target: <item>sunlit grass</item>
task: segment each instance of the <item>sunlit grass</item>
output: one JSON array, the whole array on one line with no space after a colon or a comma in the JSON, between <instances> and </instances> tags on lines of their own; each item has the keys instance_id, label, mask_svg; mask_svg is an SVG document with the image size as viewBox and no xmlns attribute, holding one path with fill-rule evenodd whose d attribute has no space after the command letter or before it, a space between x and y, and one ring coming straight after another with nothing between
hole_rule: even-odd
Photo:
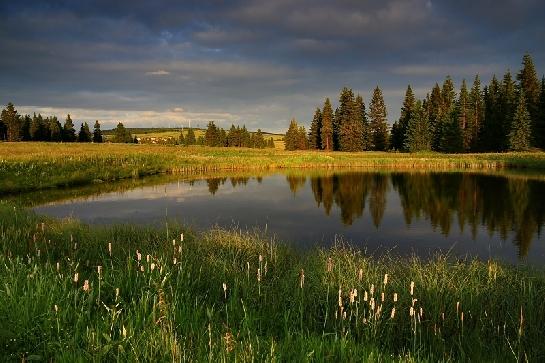
<instances>
[{"instance_id":1,"label":"sunlit grass","mask_svg":"<svg viewBox=\"0 0 545 363\"><path fill-rule=\"evenodd\" d=\"M8 360L36 359L73 361L79 359L103 361L124 360L162 361L197 360L360 361L441 361L458 360L489 361L520 360L539 361L545 358L542 332L545 326L545 275L542 271L506 265L497 262L459 261L440 255L428 260L369 255L339 243L335 248L298 253L255 231L213 229L199 235L172 225L161 230L139 226L88 227L76 221L57 221L36 216L13 204L0 202L0 354Z\"/></svg>"},{"instance_id":2,"label":"sunlit grass","mask_svg":"<svg viewBox=\"0 0 545 363\"><path fill-rule=\"evenodd\" d=\"M376 152L354 153L307 151L290 152L272 149L257 149L192 147L148 145L102 144L9 143L0 143L0 193L36 190L64 186L84 185L96 182L132 178L163 173L176 174L208 173L220 171L293 169L300 168L388 168L411 170L425 169L430 170L523 168L545 169L545 153L466 154L439 154L435 153L411 154Z\"/></svg>"}]
</instances>

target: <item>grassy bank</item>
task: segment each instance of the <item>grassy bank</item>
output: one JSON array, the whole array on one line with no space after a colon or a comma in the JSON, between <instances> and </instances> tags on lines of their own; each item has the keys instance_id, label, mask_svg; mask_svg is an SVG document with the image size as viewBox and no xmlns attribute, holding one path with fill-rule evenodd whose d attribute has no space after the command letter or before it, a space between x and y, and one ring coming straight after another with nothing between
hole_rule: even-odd
<instances>
[{"instance_id":1,"label":"grassy bank","mask_svg":"<svg viewBox=\"0 0 545 363\"><path fill-rule=\"evenodd\" d=\"M90 227L77 222L44 219L8 202L0 202L0 355L10 360L35 359L70 361L81 359L102 361L127 360L160 361L197 360L360 361L440 361L459 360L490 361L545 360L545 347L542 342L545 325L545 275L543 271L503 265L495 262L455 261L440 256L430 261L371 256L341 246L328 250L313 250L302 256L255 233L215 229L202 234L193 234L177 227L160 230L137 226Z\"/></svg>"},{"instance_id":2,"label":"grassy bank","mask_svg":"<svg viewBox=\"0 0 545 363\"><path fill-rule=\"evenodd\" d=\"M0 192L6 193L35 190L64 186L83 185L99 181L109 181L162 173L179 174L204 173L225 170L270 170L282 168L349 168L353 167L444 170L461 169L527 168L545 170L545 153L466 154L449 155L445 154L406 154L373 152L353 153L306 151L294 152L266 149L262 150L246 149L165 146L153 145L93 144L15 143L0 143Z\"/></svg>"}]
</instances>

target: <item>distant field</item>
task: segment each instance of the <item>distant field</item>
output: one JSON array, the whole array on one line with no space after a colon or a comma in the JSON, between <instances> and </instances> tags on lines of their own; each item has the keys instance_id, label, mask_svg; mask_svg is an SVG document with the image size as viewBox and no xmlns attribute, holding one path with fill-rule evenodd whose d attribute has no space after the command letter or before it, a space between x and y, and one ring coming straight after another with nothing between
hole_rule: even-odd
<instances>
[{"instance_id":1,"label":"distant field","mask_svg":"<svg viewBox=\"0 0 545 363\"><path fill-rule=\"evenodd\" d=\"M22 142L20 143L0 143L0 193L18 192L63 186L84 185L98 180L107 181L165 173L175 174L249 170L271 170L283 168L390 168L416 170L490 169L513 168L522 168L538 170L545 170L545 152L524 153L466 154L363 152L286 151L275 149L215 148L196 146L187 147L181 146L121 144L83 144Z\"/></svg>"},{"instance_id":2,"label":"distant field","mask_svg":"<svg viewBox=\"0 0 545 363\"><path fill-rule=\"evenodd\" d=\"M141 138L153 138L151 137L160 138L178 138L180 134L181 130L180 128L172 128L168 129L160 128L128 128L132 135ZM275 148L284 150L283 134L276 134L263 132L264 138L266 139L273 138L275 144ZM197 128L193 128L195 133L195 137L197 138L205 135L205 129ZM104 134L107 140L111 138L113 135L114 130L105 130ZM188 134L187 133L187 129L184 129L184 135ZM252 133L255 131L249 131Z\"/></svg>"}]
</instances>

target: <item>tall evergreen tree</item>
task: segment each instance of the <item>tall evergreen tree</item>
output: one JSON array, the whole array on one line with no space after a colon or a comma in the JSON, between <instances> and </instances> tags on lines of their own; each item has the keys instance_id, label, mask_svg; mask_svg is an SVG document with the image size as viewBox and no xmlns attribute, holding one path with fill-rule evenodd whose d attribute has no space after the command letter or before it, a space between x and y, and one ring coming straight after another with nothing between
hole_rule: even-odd
<instances>
[{"instance_id":1,"label":"tall evergreen tree","mask_svg":"<svg viewBox=\"0 0 545 363\"><path fill-rule=\"evenodd\" d=\"M503 151L509 149L509 138L508 136L510 132L514 114L517 103L516 86L509 71L504 76L502 83L500 87L498 116L500 120L501 134L502 138L501 139L500 150Z\"/></svg>"},{"instance_id":2,"label":"tall evergreen tree","mask_svg":"<svg viewBox=\"0 0 545 363\"><path fill-rule=\"evenodd\" d=\"M197 143L194 131L192 128L189 128L187 133L185 141L186 145L194 145Z\"/></svg>"},{"instance_id":3,"label":"tall evergreen tree","mask_svg":"<svg viewBox=\"0 0 545 363\"><path fill-rule=\"evenodd\" d=\"M341 91L339 98L339 107L336 109L334 121L334 141L335 149L346 151L353 150L356 146L353 144L357 143L356 138L360 138L361 140L363 130L357 129L355 113L355 100L353 91L345 86Z\"/></svg>"},{"instance_id":4,"label":"tall evergreen tree","mask_svg":"<svg viewBox=\"0 0 545 363\"><path fill-rule=\"evenodd\" d=\"M72 142L76 141L76 133L73 122L69 114L68 114L63 127L63 141L68 142Z\"/></svg>"},{"instance_id":5,"label":"tall evergreen tree","mask_svg":"<svg viewBox=\"0 0 545 363\"><path fill-rule=\"evenodd\" d=\"M362 96L358 94L356 97L355 104L356 116L358 123L362 125L363 132L362 139L362 150L371 150L372 146L372 137L369 122L367 118L367 114L364 101Z\"/></svg>"},{"instance_id":6,"label":"tall evergreen tree","mask_svg":"<svg viewBox=\"0 0 545 363\"><path fill-rule=\"evenodd\" d=\"M388 144L388 139L387 112L382 92L378 86L374 90L372 98L369 107L369 114L370 126L373 142L373 149L379 151L387 150Z\"/></svg>"},{"instance_id":7,"label":"tall evergreen tree","mask_svg":"<svg viewBox=\"0 0 545 363\"><path fill-rule=\"evenodd\" d=\"M527 109L527 104L525 97L524 90L521 90L519 96L517 107L513 119L512 127L509 136L509 149L515 151L523 151L528 149L531 145L531 120L530 115Z\"/></svg>"},{"instance_id":8,"label":"tall evergreen tree","mask_svg":"<svg viewBox=\"0 0 545 363\"><path fill-rule=\"evenodd\" d=\"M440 133L441 137L439 143L439 151L447 153L457 153L463 151L463 138L462 133L460 128L459 119L458 113L456 108L451 108L450 112L444 115L440 125L441 129Z\"/></svg>"},{"instance_id":9,"label":"tall evergreen tree","mask_svg":"<svg viewBox=\"0 0 545 363\"><path fill-rule=\"evenodd\" d=\"M30 123L29 131L30 137L31 140L36 141L44 141L44 137L45 131L44 123L41 114L38 115L34 114Z\"/></svg>"},{"instance_id":10,"label":"tall evergreen tree","mask_svg":"<svg viewBox=\"0 0 545 363\"><path fill-rule=\"evenodd\" d=\"M54 142L58 142L62 141L62 126L58 120L56 116L54 116L50 118L49 127L50 140Z\"/></svg>"},{"instance_id":11,"label":"tall evergreen tree","mask_svg":"<svg viewBox=\"0 0 545 363\"><path fill-rule=\"evenodd\" d=\"M94 125L93 136L93 140L92 138L93 143L102 143L103 141L103 137L100 124L98 120L96 120Z\"/></svg>"},{"instance_id":12,"label":"tall evergreen tree","mask_svg":"<svg viewBox=\"0 0 545 363\"><path fill-rule=\"evenodd\" d=\"M365 124L366 118L362 116L362 112L366 112L361 95L357 96L358 100L354 99L352 93L352 97L347 99L348 103L344 105L346 110L338 112L342 118L341 120L339 145L341 151L360 151L364 150L364 146Z\"/></svg>"},{"instance_id":13,"label":"tall evergreen tree","mask_svg":"<svg viewBox=\"0 0 545 363\"><path fill-rule=\"evenodd\" d=\"M298 148L299 134L299 128L297 123L295 119L291 119L289 127L284 138L285 146L285 150L297 150Z\"/></svg>"},{"instance_id":14,"label":"tall evergreen tree","mask_svg":"<svg viewBox=\"0 0 545 363\"><path fill-rule=\"evenodd\" d=\"M264 138L261 129L258 129L256 133L254 135L254 143L253 147L257 148L262 149L266 147L266 143Z\"/></svg>"},{"instance_id":15,"label":"tall evergreen tree","mask_svg":"<svg viewBox=\"0 0 545 363\"><path fill-rule=\"evenodd\" d=\"M304 126L300 126L297 133L297 149L302 150L307 150L309 147L306 130L305 130Z\"/></svg>"},{"instance_id":16,"label":"tall evergreen tree","mask_svg":"<svg viewBox=\"0 0 545 363\"><path fill-rule=\"evenodd\" d=\"M480 144L480 151L494 151L496 152L501 150L502 142L504 135L503 136L502 120L499 112L500 96L500 89L499 82L494 74L489 86L485 88L485 95L484 99L485 103L485 116L483 125L481 129Z\"/></svg>"},{"instance_id":17,"label":"tall evergreen tree","mask_svg":"<svg viewBox=\"0 0 545 363\"><path fill-rule=\"evenodd\" d=\"M0 117L0 141L2 141L6 140L7 136L6 133L7 133L6 126Z\"/></svg>"},{"instance_id":18,"label":"tall evergreen tree","mask_svg":"<svg viewBox=\"0 0 545 363\"><path fill-rule=\"evenodd\" d=\"M32 120L30 116L29 115L25 115L20 118L21 125L20 128L20 140L23 141L31 141L30 128ZM43 123L44 123L43 119L40 115L40 134L39 138L43 140L47 140L46 139L43 134L43 130L42 130L44 127Z\"/></svg>"},{"instance_id":19,"label":"tall evergreen tree","mask_svg":"<svg viewBox=\"0 0 545 363\"><path fill-rule=\"evenodd\" d=\"M129 130L128 130L124 127L123 123L119 122L115 130L114 131L114 136L112 140L115 143L131 143L133 142L133 138Z\"/></svg>"},{"instance_id":20,"label":"tall evergreen tree","mask_svg":"<svg viewBox=\"0 0 545 363\"><path fill-rule=\"evenodd\" d=\"M443 102L441 93L441 89L437 83L436 83L431 92L428 104L428 108L429 126L433 136L432 141L432 149L435 150L439 149L440 134L441 128L439 127L440 121L443 117Z\"/></svg>"},{"instance_id":21,"label":"tall evergreen tree","mask_svg":"<svg viewBox=\"0 0 545 363\"><path fill-rule=\"evenodd\" d=\"M432 135L429 126L429 120L421 101L416 101L410 113L407 128L407 132L403 149L412 152L423 151L427 151L431 150Z\"/></svg>"},{"instance_id":22,"label":"tall evergreen tree","mask_svg":"<svg viewBox=\"0 0 545 363\"><path fill-rule=\"evenodd\" d=\"M322 115L321 143L322 149L328 151L333 150L333 112L331 104L329 98L326 98L323 108Z\"/></svg>"},{"instance_id":23,"label":"tall evergreen tree","mask_svg":"<svg viewBox=\"0 0 545 363\"><path fill-rule=\"evenodd\" d=\"M213 121L210 121L207 126L207 128L205 132L204 140L204 144L207 146L220 146L220 132Z\"/></svg>"},{"instance_id":24,"label":"tall evergreen tree","mask_svg":"<svg viewBox=\"0 0 545 363\"><path fill-rule=\"evenodd\" d=\"M6 139L9 141L21 141L21 122L20 118L15 109L13 104L10 102L6 107L6 108L2 110L1 114L1 118L6 128Z\"/></svg>"},{"instance_id":25,"label":"tall evergreen tree","mask_svg":"<svg viewBox=\"0 0 545 363\"><path fill-rule=\"evenodd\" d=\"M90 142L92 141L92 137L89 126L87 123L88 122L83 122L81 125L78 135L78 142Z\"/></svg>"},{"instance_id":26,"label":"tall evergreen tree","mask_svg":"<svg viewBox=\"0 0 545 363\"><path fill-rule=\"evenodd\" d=\"M312 149L321 149L321 136L322 118L322 114L320 108L317 108L314 115L313 119L311 123L309 134L309 147Z\"/></svg>"},{"instance_id":27,"label":"tall evergreen tree","mask_svg":"<svg viewBox=\"0 0 545 363\"><path fill-rule=\"evenodd\" d=\"M541 86L539 106L538 118L536 123L534 124L533 133L535 144L538 148L545 149L545 77L543 77L541 82Z\"/></svg>"},{"instance_id":28,"label":"tall evergreen tree","mask_svg":"<svg viewBox=\"0 0 545 363\"><path fill-rule=\"evenodd\" d=\"M408 85L405 96L401 111L400 117L398 122L394 123L395 127L392 127L392 132L391 145L392 149L406 151L405 147L406 143L406 138L408 127L409 121L411 118L412 113L415 107L415 99L414 94L410 85Z\"/></svg>"},{"instance_id":29,"label":"tall evergreen tree","mask_svg":"<svg viewBox=\"0 0 545 363\"><path fill-rule=\"evenodd\" d=\"M470 107L469 96L465 79L462 82L462 84L456 105L456 111L458 118L459 127L461 132L463 149L465 152L470 151L472 143L473 131L469 119L469 111Z\"/></svg>"},{"instance_id":30,"label":"tall evergreen tree","mask_svg":"<svg viewBox=\"0 0 545 363\"><path fill-rule=\"evenodd\" d=\"M477 74L474 79L473 85L469 94L469 100L470 106L468 112L468 127L472 130L471 143L471 150L475 151L479 149L478 145L479 143L479 137L484 119L484 102L481 89L481 84L480 79Z\"/></svg>"},{"instance_id":31,"label":"tall evergreen tree","mask_svg":"<svg viewBox=\"0 0 545 363\"><path fill-rule=\"evenodd\" d=\"M241 146L244 147L249 147L250 143L250 134L247 129L245 125L244 124L241 130L240 129Z\"/></svg>"},{"instance_id":32,"label":"tall evergreen tree","mask_svg":"<svg viewBox=\"0 0 545 363\"><path fill-rule=\"evenodd\" d=\"M535 67L532 58L527 52L523 57L522 64L522 68L518 74L517 79L520 87L524 92L528 112L529 112L533 128L539 129L538 121L539 113L539 108L540 86ZM539 143L538 138L534 142Z\"/></svg>"}]
</instances>

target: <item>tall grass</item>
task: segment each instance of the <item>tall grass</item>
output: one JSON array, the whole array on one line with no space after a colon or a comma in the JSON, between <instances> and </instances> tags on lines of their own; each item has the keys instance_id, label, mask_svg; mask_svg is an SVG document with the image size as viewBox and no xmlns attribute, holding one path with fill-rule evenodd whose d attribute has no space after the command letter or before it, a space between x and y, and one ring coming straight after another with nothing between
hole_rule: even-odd
<instances>
[{"instance_id":1,"label":"tall grass","mask_svg":"<svg viewBox=\"0 0 545 363\"><path fill-rule=\"evenodd\" d=\"M45 189L63 186L85 185L95 182L132 178L162 173L177 174L206 173L224 170L272 170L282 168L381 168L447 170L456 169L483 169L520 168L545 169L545 153L466 154L455 155L430 153L424 154L407 154L376 152L354 153L307 151L291 152L267 149L265 150L148 145L100 144L10 143L0 143L0 192L5 193Z\"/></svg>"},{"instance_id":2,"label":"tall grass","mask_svg":"<svg viewBox=\"0 0 545 363\"><path fill-rule=\"evenodd\" d=\"M89 360L198 361L277 361L450 361L454 360L493 361L544 361L543 333L545 326L545 275L543 271L504 265L496 262L458 261L441 256L428 260L398 258L391 256L371 256L341 244L331 249L298 253L256 232L216 229L198 235L172 225L167 231L139 226L90 227L71 220L58 221L36 216L11 203L0 201L0 355L9 360L36 359L63 361Z\"/></svg>"}]
</instances>

